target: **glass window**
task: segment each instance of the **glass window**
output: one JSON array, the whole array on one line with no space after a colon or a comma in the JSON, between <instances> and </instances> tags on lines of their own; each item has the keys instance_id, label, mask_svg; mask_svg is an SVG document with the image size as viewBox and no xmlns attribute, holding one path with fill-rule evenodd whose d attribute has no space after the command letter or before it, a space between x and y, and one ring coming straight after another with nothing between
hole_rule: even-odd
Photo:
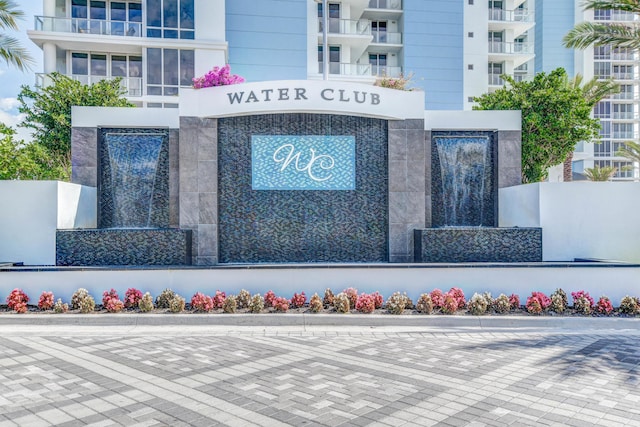
<instances>
[{"instance_id":1,"label":"glass window","mask_svg":"<svg viewBox=\"0 0 640 427\"><path fill-rule=\"evenodd\" d=\"M88 16L87 4L87 0L72 0L72 17L75 18L87 18Z\"/></svg>"},{"instance_id":2,"label":"glass window","mask_svg":"<svg viewBox=\"0 0 640 427\"><path fill-rule=\"evenodd\" d=\"M90 4L90 17L91 19L95 19L106 20L106 5L104 1L91 1Z\"/></svg>"},{"instance_id":3,"label":"glass window","mask_svg":"<svg viewBox=\"0 0 640 427\"><path fill-rule=\"evenodd\" d=\"M181 0L180 5L180 29L195 29L194 22L195 13L194 8L194 0Z\"/></svg>"},{"instance_id":4,"label":"glass window","mask_svg":"<svg viewBox=\"0 0 640 427\"><path fill-rule=\"evenodd\" d=\"M113 21L126 21L127 17L126 8L126 3L111 3L110 6L110 10L111 14L110 19Z\"/></svg>"},{"instance_id":5,"label":"glass window","mask_svg":"<svg viewBox=\"0 0 640 427\"><path fill-rule=\"evenodd\" d=\"M147 8L146 12L147 18L147 25L151 27L161 27L162 23L162 0L147 0Z\"/></svg>"},{"instance_id":6,"label":"glass window","mask_svg":"<svg viewBox=\"0 0 640 427\"><path fill-rule=\"evenodd\" d=\"M177 86L179 84L178 63L178 50L174 49L164 49L163 70L163 85L173 85Z\"/></svg>"},{"instance_id":7,"label":"glass window","mask_svg":"<svg viewBox=\"0 0 640 427\"><path fill-rule=\"evenodd\" d=\"M162 49L158 48L147 48L147 82L150 84L155 84L162 85Z\"/></svg>"},{"instance_id":8,"label":"glass window","mask_svg":"<svg viewBox=\"0 0 640 427\"><path fill-rule=\"evenodd\" d=\"M88 75L88 54L84 53L72 53L72 75Z\"/></svg>"},{"instance_id":9,"label":"glass window","mask_svg":"<svg viewBox=\"0 0 640 427\"><path fill-rule=\"evenodd\" d=\"M90 65L91 71L91 75L100 76L107 76L107 59L106 55L102 54L91 54L91 60Z\"/></svg>"},{"instance_id":10,"label":"glass window","mask_svg":"<svg viewBox=\"0 0 640 427\"><path fill-rule=\"evenodd\" d=\"M142 72L142 57L136 56L132 56L130 57L129 58L129 77L140 77Z\"/></svg>"},{"instance_id":11,"label":"glass window","mask_svg":"<svg viewBox=\"0 0 640 427\"><path fill-rule=\"evenodd\" d=\"M163 23L164 27L174 28L178 28L178 4L177 0L164 0L163 5Z\"/></svg>"},{"instance_id":12,"label":"glass window","mask_svg":"<svg viewBox=\"0 0 640 427\"><path fill-rule=\"evenodd\" d=\"M164 38L169 39L177 39L178 37L178 31L176 30L163 30Z\"/></svg>"},{"instance_id":13,"label":"glass window","mask_svg":"<svg viewBox=\"0 0 640 427\"><path fill-rule=\"evenodd\" d=\"M129 3L129 21L136 22L142 22L142 5L138 3Z\"/></svg>"},{"instance_id":14,"label":"glass window","mask_svg":"<svg viewBox=\"0 0 640 427\"><path fill-rule=\"evenodd\" d=\"M597 78L609 78L611 75L611 64L607 62L594 62L594 76Z\"/></svg>"},{"instance_id":15,"label":"glass window","mask_svg":"<svg viewBox=\"0 0 640 427\"><path fill-rule=\"evenodd\" d=\"M180 86L191 86L195 74L194 67L194 51L186 50L180 50Z\"/></svg>"},{"instance_id":16,"label":"glass window","mask_svg":"<svg viewBox=\"0 0 640 427\"><path fill-rule=\"evenodd\" d=\"M111 75L115 77L127 77L127 60L126 56L117 56L115 55L111 57Z\"/></svg>"},{"instance_id":17,"label":"glass window","mask_svg":"<svg viewBox=\"0 0 640 427\"><path fill-rule=\"evenodd\" d=\"M599 102L594 108L594 117L597 118L609 118L611 114L610 103L605 101L603 102Z\"/></svg>"}]
</instances>

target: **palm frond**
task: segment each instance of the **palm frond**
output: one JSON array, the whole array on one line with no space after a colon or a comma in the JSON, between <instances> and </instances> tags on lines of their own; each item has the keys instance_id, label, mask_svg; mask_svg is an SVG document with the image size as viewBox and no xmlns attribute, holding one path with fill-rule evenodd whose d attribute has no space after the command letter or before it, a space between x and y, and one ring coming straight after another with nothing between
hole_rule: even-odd
<instances>
[{"instance_id":1,"label":"palm frond","mask_svg":"<svg viewBox=\"0 0 640 427\"><path fill-rule=\"evenodd\" d=\"M598 165L593 168L586 168L584 171L584 175L591 181L607 181L613 177L617 173L617 168L610 166L599 167Z\"/></svg>"},{"instance_id":2,"label":"palm frond","mask_svg":"<svg viewBox=\"0 0 640 427\"><path fill-rule=\"evenodd\" d=\"M4 59L7 64L13 65L22 71L29 70L34 63L27 49L24 48L17 39L1 34L0 35L0 58Z\"/></svg>"},{"instance_id":3,"label":"palm frond","mask_svg":"<svg viewBox=\"0 0 640 427\"><path fill-rule=\"evenodd\" d=\"M636 13L640 13L640 1L636 0L587 0L582 4L583 10L593 10L597 9L602 10L618 10L631 12Z\"/></svg>"},{"instance_id":4,"label":"palm frond","mask_svg":"<svg viewBox=\"0 0 640 427\"><path fill-rule=\"evenodd\" d=\"M578 23L563 39L564 46L570 48L584 49L592 45L600 46L605 45L611 45L614 47L627 47L635 49L640 48L640 28L632 24L628 25L622 24L603 24L587 22Z\"/></svg>"},{"instance_id":5,"label":"palm frond","mask_svg":"<svg viewBox=\"0 0 640 427\"><path fill-rule=\"evenodd\" d=\"M16 21L17 19L21 19L24 17L24 13L17 9L17 5L14 1L10 0L0 0L0 28L6 28L10 29L17 30L18 28Z\"/></svg>"},{"instance_id":6,"label":"palm frond","mask_svg":"<svg viewBox=\"0 0 640 427\"><path fill-rule=\"evenodd\" d=\"M624 157L631 161L636 162L640 162L640 143L633 142L629 141L624 143L626 144L616 152L616 156Z\"/></svg>"}]
</instances>

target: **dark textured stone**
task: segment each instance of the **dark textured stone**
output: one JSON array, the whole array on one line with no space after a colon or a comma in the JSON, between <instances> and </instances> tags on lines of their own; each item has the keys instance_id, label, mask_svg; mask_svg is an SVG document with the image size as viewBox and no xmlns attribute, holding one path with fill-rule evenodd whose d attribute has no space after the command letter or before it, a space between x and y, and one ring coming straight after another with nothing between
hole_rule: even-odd
<instances>
[{"instance_id":1,"label":"dark textured stone","mask_svg":"<svg viewBox=\"0 0 640 427\"><path fill-rule=\"evenodd\" d=\"M308 114L278 114L218 119L218 145L219 165L218 169L219 261L223 263L298 262L379 262L388 260L388 198L387 169L388 165L387 122L382 120L348 116ZM251 134L260 135L354 135L356 140L356 191L253 191L251 184Z\"/></svg>"},{"instance_id":2,"label":"dark textured stone","mask_svg":"<svg viewBox=\"0 0 640 427\"><path fill-rule=\"evenodd\" d=\"M542 228L498 228L456 227L454 228L438 228L414 230L415 262L432 263L483 262L542 262Z\"/></svg>"},{"instance_id":3,"label":"dark textured stone","mask_svg":"<svg viewBox=\"0 0 640 427\"><path fill-rule=\"evenodd\" d=\"M137 266L152 265L191 265L191 234L190 230L166 229L97 229L95 230L58 230L56 234L56 265L61 266L84 266L117 265Z\"/></svg>"}]
</instances>

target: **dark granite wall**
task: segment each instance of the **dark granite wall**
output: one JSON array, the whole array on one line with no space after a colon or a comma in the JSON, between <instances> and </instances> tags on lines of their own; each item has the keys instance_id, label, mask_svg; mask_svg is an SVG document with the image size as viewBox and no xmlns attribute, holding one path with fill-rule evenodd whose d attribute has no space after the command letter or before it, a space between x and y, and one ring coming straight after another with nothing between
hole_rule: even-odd
<instances>
[{"instance_id":1,"label":"dark granite wall","mask_svg":"<svg viewBox=\"0 0 640 427\"><path fill-rule=\"evenodd\" d=\"M297 262L380 262L388 260L388 235L387 122L383 120L349 116L306 114L288 114L284 115L261 115L218 119L218 167L219 263ZM354 135L356 140L356 191L253 191L251 184L251 134L272 135Z\"/></svg>"},{"instance_id":2,"label":"dark granite wall","mask_svg":"<svg viewBox=\"0 0 640 427\"><path fill-rule=\"evenodd\" d=\"M98 228L128 227L157 228L165 228L170 226L169 163L169 129L100 128L99 132L98 149ZM110 152L110 140L119 150L117 156L122 164L111 163L115 153ZM118 212L118 203L129 209L127 213ZM150 141L150 137L160 138L159 147L155 141ZM119 182L113 183L116 176L121 177Z\"/></svg>"}]
</instances>

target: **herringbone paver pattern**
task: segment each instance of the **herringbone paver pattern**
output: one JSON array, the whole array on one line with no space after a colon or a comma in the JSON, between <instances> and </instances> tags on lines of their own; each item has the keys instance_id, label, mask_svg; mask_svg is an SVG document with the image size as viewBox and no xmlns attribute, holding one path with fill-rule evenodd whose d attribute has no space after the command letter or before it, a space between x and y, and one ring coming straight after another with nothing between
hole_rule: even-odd
<instances>
[{"instance_id":1,"label":"herringbone paver pattern","mask_svg":"<svg viewBox=\"0 0 640 427\"><path fill-rule=\"evenodd\" d=\"M163 327L126 331L105 327L74 335L50 326L26 334L0 327L0 426L110 426L250 425L393 426L501 426L505 425L640 426L640 350L637 333L612 332L515 332L439 331L384 333L361 329L302 332L272 329L267 333L249 330L232 333L205 329L163 333Z\"/></svg>"}]
</instances>

